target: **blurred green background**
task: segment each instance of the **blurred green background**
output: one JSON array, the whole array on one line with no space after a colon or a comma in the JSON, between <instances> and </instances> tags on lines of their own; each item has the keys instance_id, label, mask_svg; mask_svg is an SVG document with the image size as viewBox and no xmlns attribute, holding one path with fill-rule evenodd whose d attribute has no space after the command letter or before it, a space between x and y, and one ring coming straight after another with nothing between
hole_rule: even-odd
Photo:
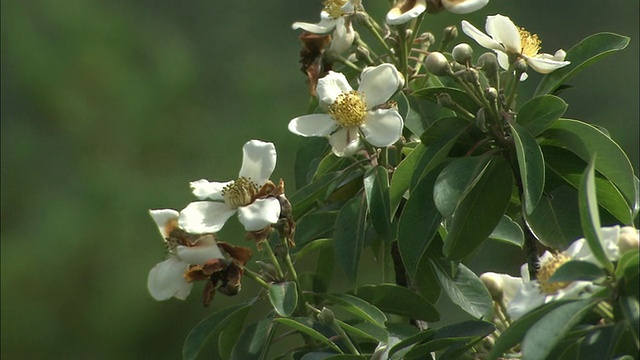
<instances>
[{"instance_id":1,"label":"blurred green background","mask_svg":"<svg viewBox=\"0 0 640 360\"><path fill-rule=\"evenodd\" d=\"M146 292L147 271L164 257L161 239L146 210L153 208L182 208L192 199L187 182L198 179L225 180L235 178L240 165L242 144L252 138L275 142L280 159L273 179L284 178L293 191L292 163L298 139L285 129L289 119L306 112L308 98L304 75L298 70L299 33L290 29L292 21L318 21L320 1L153 1L94 0L34 1L2 1L1 194L1 281L2 301L1 354L3 359L62 358L125 358L172 359L180 357L182 342L192 327L210 312L238 300L219 295L208 309L200 305L201 284L197 284L188 301L155 302ZM551 1L492 0L487 7L467 18L481 28L486 15L500 12L541 37L544 52L567 49L594 32L610 31L632 37L629 48L611 56L570 82L577 87L563 94L570 106L567 115L605 126L629 154L637 170L638 160L638 0L617 1L613 4L595 0ZM500 262L502 252L489 252L472 266L477 270L509 271L515 275L523 258ZM461 22L461 16L445 13L426 18L425 27L438 35L444 26ZM221 235L225 240L245 245L239 225L232 219ZM364 5L380 20L386 12L386 0L368 0ZM533 73L522 88L530 94L541 77ZM257 290L246 282L242 297L254 296Z\"/></svg>"}]
</instances>

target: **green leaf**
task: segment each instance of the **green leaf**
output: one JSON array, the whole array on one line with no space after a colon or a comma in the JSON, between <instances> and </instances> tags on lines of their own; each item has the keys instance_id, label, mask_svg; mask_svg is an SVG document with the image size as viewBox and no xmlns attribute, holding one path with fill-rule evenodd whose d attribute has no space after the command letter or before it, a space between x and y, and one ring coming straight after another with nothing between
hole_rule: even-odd
<instances>
[{"instance_id":1,"label":"green leaf","mask_svg":"<svg viewBox=\"0 0 640 360\"><path fill-rule=\"evenodd\" d=\"M531 327L550 312L562 305L573 302L570 300L560 300L556 301L553 301L526 314L510 325L498 338L494 346L489 355L488 360L495 360L502 356L503 354L516 345L521 342Z\"/></svg>"},{"instance_id":2,"label":"green leaf","mask_svg":"<svg viewBox=\"0 0 640 360\"><path fill-rule=\"evenodd\" d=\"M565 149L554 146L546 146L542 148L544 155L547 173L551 172L566 183L576 189L579 188L583 173L587 164L583 160L573 153ZM632 210L618 189L609 180L596 173L596 192L598 204L605 210L618 219L622 223L629 225L633 222Z\"/></svg>"},{"instance_id":3,"label":"green leaf","mask_svg":"<svg viewBox=\"0 0 640 360\"><path fill-rule=\"evenodd\" d=\"M529 214L533 211L543 193L545 178L545 166L542 152L535 138L522 126L514 123L510 125L515 144L518 163L523 189L525 211Z\"/></svg>"},{"instance_id":4,"label":"green leaf","mask_svg":"<svg viewBox=\"0 0 640 360\"><path fill-rule=\"evenodd\" d=\"M466 92L456 88L448 87L432 87L430 88L425 88L416 91L411 94L413 96L424 98L435 103L439 103L437 99L439 95L444 94L448 94L454 102L458 103L460 106L468 111L472 114L476 114L481 107L475 102L472 99Z\"/></svg>"},{"instance_id":5,"label":"green leaf","mask_svg":"<svg viewBox=\"0 0 640 360\"><path fill-rule=\"evenodd\" d=\"M610 259L607 256L602 247L601 239L602 239L600 220L596 196L594 167L595 169L595 155L593 160L589 162L579 189L579 204L581 223L585 238L590 249L594 256L600 263L605 268L612 272L614 269Z\"/></svg>"},{"instance_id":6,"label":"green leaf","mask_svg":"<svg viewBox=\"0 0 640 360\"><path fill-rule=\"evenodd\" d=\"M597 303L592 303L590 299L568 303L554 309L532 326L526 334L522 343L523 358L530 360L544 360L553 349L555 345L563 339L573 328L591 309Z\"/></svg>"},{"instance_id":7,"label":"green leaf","mask_svg":"<svg viewBox=\"0 0 640 360\"><path fill-rule=\"evenodd\" d=\"M636 179L634 175L633 168L625 152L612 139L592 125L577 120L565 119L558 119L543 135L547 138L555 140L587 162L595 155L596 170L610 180L620 191L631 209L636 209Z\"/></svg>"},{"instance_id":8,"label":"green leaf","mask_svg":"<svg viewBox=\"0 0 640 360\"><path fill-rule=\"evenodd\" d=\"M461 130L463 131L449 133L441 137L441 138L429 145L427 149L420 159L412 176L410 186L410 190L417 184L419 180L444 161L452 148L458 139L466 130Z\"/></svg>"},{"instance_id":9,"label":"green leaf","mask_svg":"<svg viewBox=\"0 0 640 360\"><path fill-rule=\"evenodd\" d=\"M338 215L338 211L320 211L318 212L310 213L297 221L296 227L295 240L297 245L296 249L304 249L308 244L317 239L331 237L333 233L335 223Z\"/></svg>"},{"instance_id":10,"label":"green leaf","mask_svg":"<svg viewBox=\"0 0 640 360\"><path fill-rule=\"evenodd\" d=\"M523 105L518 112L516 119L517 123L526 128L531 135L535 137L539 135L548 128L551 123L562 116L565 112L568 106L561 98L553 95L543 95L532 98Z\"/></svg>"},{"instance_id":11,"label":"green leaf","mask_svg":"<svg viewBox=\"0 0 640 360\"><path fill-rule=\"evenodd\" d=\"M366 226L366 218L367 208L365 204L364 196L357 196L348 201L341 210L336 221L333 243L336 257L345 274L352 285L356 286L357 273L361 252L364 245Z\"/></svg>"},{"instance_id":12,"label":"green leaf","mask_svg":"<svg viewBox=\"0 0 640 360\"><path fill-rule=\"evenodd\" d=\"M195 326L188 335L183 346L182 354L184 359L195 359L205 341L211 336L216 336L237 316L246 316L246 313L253 303L253 299L251 302L231 306L223 309L210 315Z\"/></svg>"},{"instance_id":13,"label":"green leaf","mask_svg":"<svg viewBox=\"0 0 640 360\"><path fill-rule=\"evenodd\" d=\"M400 163L396 168L392 176L389 189L390 205L390 220L394 220L392 218L395 214L404 195L409 188L412 176L415 170L419 160L426 151L426 147L419 143Z\"/></svg>"},{"instance_id":14,"label":"green leaf","mask_svg":"<svg viewBox=\"0 0 640 360\"><path fill-rule=\"evenodd\" d=\"M412 190L410 197L405 206L398 222L398 247L404 264L410 278L415 281L418 278L417 273L420 260L431 241L439 228L442 217L438 211L433 198L434 184L439 171L434 170L420 180Z\"/></svg>"},{"instance_id":15,"label":"green leaf","mask_svg":"<svg viewBox=\"0 0 640 360\"><path fill-rule=\"evenodd\" d=\"M298 141L299 143L295 156L294 165L295 186L298 190L307 185L311 180L320 161L330 148L330 146L325 138L315 137L308 138L300 137Z\"/></svg>"},{"instance_id":16,"label":"green leaf","mask_svg":"<svg viewBox=\"0 0 640 360\"><path fill-rule=\"evenodd\" d=\"M312 241L308 243L302 248L296 247L300 250L295 254L296 258L296 261L302 261L302 259L308 256L316 251L320 251L322 249L332 246L332 239L328 239L324 238L325 239L317 239ZM335 217L333 223L335 225Z\"/></svg>"},{"instance_id":17,"label":"green leaf","mask_svg":"<svg viewBox=\"0 0 640 360\"><path fill-rule=\"evenodd\" d=\"M362 322L356 325L358 326L351 325L339 320L336 320L337 324L350 335L372 341L386 343L388 339L388 332L384 328L374 324L367 322Z\"/></svg>"},{"instance_id":18,"label":"green leaf","mask_svg":"<svg viewBox=\"0 0 640 360\"><path fill-rule=\"evenodd\" d=\"M440 287L434 270L432 267L428 256L423 255L418 266L418 272L421 276L417 276L415 284L418 288L419 294L433 304L437 303L441 293L441 287ZM438 240L441 241L438 234Z\"/></svg>"},{"instance_id":19,"label":"green leaf","mask_svg":"<svg viewBox=\"0 0 640 360\"><path fill-rule=\"evenodd\" d=\"M549 192L543 196L534 210L530 215L525 216L529 227L541 243L551 248L560 249L565 249L576 239L582 237L582 231L580 222L577 192L573 189L565 186L562 186Z\"/></svg>"},{"instance_id":20,"label":"green leaf","mask_svg":"<svg viewBox=\"0 0 640 360\"><path fill-rule=\"evenodd\" d=\"M445 260L430 259L430 261L442 288L447 294L451 301L462 308L466 312L476 318L483 319L491 319L493 312L493 303L490 295L487 289L480 279L469 269L461 263L457 263Z\"/></svg>"},{"instance_id":21,"label":"green leaf","mask_svg":"<svg viewBox=\"0 0 640 360\"><path fill-rule=\"evenodd\" d=\"M412 347L413 345L421 343L429 339L433 338L433 334L435 333L436 329L431 328L431 329L424 330L417 333L402 340L394 345L389 351L388 356L391 357L400 350Z\"/></svg>"},{"instance_id":22,"label":"green leaf","mask_svg":"<svg viewBox=\"0 0 640 360\"><path fill-rule=\"evenodd\" d=\"M319 332L316 330L294 319L286 318L277 318L273 321L292 328L301 332L307 335L323 344L327 346L337 353L342 354L342 350L335 344Z\"/></svg>"},{"instance_id":23,"label":"green leaf","mask_svg":"<svg viewBox=\"0 0 640 360\"><path fill-rule=\"evenodd\" d=\"M549 279L548 282L569 282L581 280L588 281L592 281L603 277L606 275L602 269L593 263L585 261L571 260L561 265L553 274Z\"/></svg>"},{"instance_id":24,"label":"green leaf","mask_svg":"<svg viewBox=\"0 0 640 360\"><path fill-rule=\"evenodd\" d=\"M489 334L495 330L495 326L491 323L478 320L469 320L459 323L448 325L436 330L431 337L422 343L413 347L405 356L405 359L420 359L427 354L453 345L458 343L467 344L485 336Z\"/></svg>"},{"instance_id":25,"label":"green leaf","mask_svg":"<svg viewBox=\"0 0 640 360\"><path fill-rule=\"evenodd\" d=\"M360 319L370 322L384 328L387 318L382 311L361 298L347 294L316 294L319 296L339 307L354 315Z\"/></svg>"},{"instance_id":26,"label":"green leaf","mask_svg":"<svg viewBox=\"0 0 640 360\"><path fill-rule=\"evenodd\" d=\"M489 236L489 240L490 239L501 241L510 244L515 245L521 248L523 247L524 239L524 234L522 229L519 224L515 222L507 215L503 215L500 221L496 227L493 231Z\"/></svg>"},{"instance_id":27,"label":"green leaf","mask_svg":"<svg viewBox=\"0 0 640 360\"><path fill-rule=\"evenodd\" d=\"M613 359L615 354L615 348L624 330L622 324L618 323L594 328L588 332L580 346L578 356L577 358L581 360L590 360Z\"/></svg>"},{"instance_id":28,"label":"green leaf","mask_svg":"<svg viewBox=\"0 0 640 360\"><path fill-rule=\"evenodd\" d=\"M456 208L444 242L443 251L446 257L453 260L460 259L475 250L489 236L499 223L510 201L513 178L510 167L502 157L493 157L484 169L470 189L463 195Z\"/></svg>"},{"instance_id":29,"label":"green leaf","mask_svg":"<svg viewBox=\"0 0 640 360\"><path fill-rule=\"evenodd\" d=\"M371 222L379 237L388 242L392 239L391 215L390 210L389 185L389 172L382 166L376 166L365 173L364 180L364 186Z\"/></svg>"},{"instance_id":30,"label":"green leaf","mask_svg":"<svg viewBox=\"0 0 640 360\"><path fill-rule=\"evenodd\" d=\"M270 301L274 309L280 316L287 317L291 316L297 307L298 299L298 295L295 282L289 281L270 285L268 295Z\"/></svg>"},{"instance_id":31,"label":"green leaf","mask_svg":"<svg viewBox=\"0 0 640 360\"><path fill-rule=\"evenodd\" d=\"M399 315L405 316L412 319L428 321L439 321L439 315L434 306L421 296L410 290L404 287L392 284L381 284L377 285L366 285L359 288L357 294L358 297L363 299L383 311Z\"/></svg>"},{"instance_id":32,"label":"green leaf","mask_svg":"<svg viewBox=\"0 0 640 360\"><path fill-rule=\"evenodd\" d=\"M243 330L238 340L234 345L230 360L260 360L264 359L265 355L264 353L267 348L269 338L274 330L272 318L267 318L251 324Z\"/></svg>"},{"instance_id":33,"label":"green leaf","mask_svg":"<svg viewBox=\"0 0 640 360\"><path fill-rule=\"evenodd\" d=\"M636 346L640 346L640 338L639 334L640 330L640 305L637 298L630 296L624 296L620 297L619 301L622 312L631 331L634 337L635 342Z\"/></svg>"},{"instance_id":34,"label":"green leaf","mask_svg":"<svg viewBox=\"0 0 640 360\"><path fill-rule=\"evenodd\" d=\"M310 211L319 204L324 203L328 196L330 187L335 183L340 182L347 177L347 173L343 171L334 172L326 174L319 179L312 182L299 190L291 196L290 201L293 206L292 212L295 219L299 219Z\"/></svg>"},{"instance_id":35,"label":"green leaf","mask_svg":"<svg viewBox=\"0 0 640 360\"><path fill-rule=\"evenodd\" d=\"M489 156L477 156L473 157L465 157L457 158L450 162L440 173L433 187L433 199L438 210L444 217L449 217L453 214L455 209L464 193L473 187L491 159Z\"/></svg>"},{"instance_id":36,"label":"green leaf","mask_svg":"<svg viewBox=\"0 0 640 360\"><path fill-rule=\"evenodd\" d=\"M612 33L597 33L586 38L569 50L566 55L566 59L572 63L545 76L540 83L535 93L537 95L551 93L560 86L589 66L615 51L623 50L628 44L630 40L628 37L622 36Z\"/></svg>"},{"instance_id":37,"label":"green leaf","mask_svg":"<svg viewBox=\"0 0 640 360\"><path fill-rule=\"evenodd\" d=\"M474 132L474 135L478 135L474 131L478 131L477 128L470 126L470 121L457 117L449 117L445 118L441 118L433 122L420 136L421 143L426 147L428 147L443 136L453 133L464 132L460 137L463 138L470 133ZM473 139L468 141L474 141Z\"/></svg>"},{"instance_id":38,"label":"green leaf","mask_svg":"<svg viewBox=\"0 0 640 360\"><path fill-rule=\"evenodd\" d=\"M638 268L639 260L639 253L636 251L627 251L623 253L616 267L615 274L616 278L620 279L624 277L629 280L638 274L639 270Z\"/></svg>"},{"instance_id":39,"label":"green leaf","mask_svg":"<svg viewBox=\"0 0 640 360\"><path fill-rule=\"evenodd\" d=\"M218 351L221 359L229 359L231 355L234 345L238 340L241 334L244 324L246 318L250 309L251 308L247 308L244 311L237 313L237 315L232 318L220 333L218 337Z\"/></svg>"}]
</instances>

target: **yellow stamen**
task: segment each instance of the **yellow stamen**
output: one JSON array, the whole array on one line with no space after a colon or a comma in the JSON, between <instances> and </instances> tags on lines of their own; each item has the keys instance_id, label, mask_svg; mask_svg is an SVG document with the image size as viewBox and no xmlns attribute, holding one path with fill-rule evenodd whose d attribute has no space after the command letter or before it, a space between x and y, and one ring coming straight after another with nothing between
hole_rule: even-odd
<instances>
[{"instance_id":1,"label":"yellow stamen","mask_svg":"<svg viewBox=\"0 0 640 360\"><path fill-rule=\"evenodd\" d=\"M548 280L559 267L571 259L567 256L562 254L554 254L552 258L545 262L537 272L537 279L540 285L541 289L545 294L550 295L555 294L559 290L567 287L571 282L555 282L549 283Z\"/></svg>"},{"instance_id":2,"label":"yellow stamen","mask_svg":"<svg viewBox=\"0 0 640 360\"><path fill-rule=\"evenodd\" d=\"M252 203L258 191L258 185L253 182L248 178L244 177L237 178L237 180L223 188L222 193L225 202L230 208L235 209L241 206L245 206Z\"/></svg>"},{"instance_id":3,"label":"yellow stamen","mask_svg":"<svg viewBox=\"0 0 640 360\"><path fill-rule=\"evenodd\" d=\"M348 0L327 0L323 2L324 7L324 11L328 13L329 14L331 18L336 19L344 15L345 15L345 13L342 9L342 7L346 4Z\"/></svg>"},{"instance_id":4,"label":"yellow stamen","mask_svg":"<svg viewBox=\"0 0 640 360\"><path fill-rule=\"evenodd\" d=\"M537 54L541 48L541 41L536 34L532 34L523 28L518 28L520 36L521 42L521 54L528 56L533 56Z\"/></svg>"},{"instance_id":5,"label":"yellow stamen","mask_svg":"<svg viewBox=\"0 0 640 360\"><path fill-rule=\"evenodd\" d=\"M359 126L363 124L365 115L367 111L364 99L364 95L355 90L344 92L338 96L332 105L330 105L328 111L332 118L338 122L343 127Z\"/></svg>"}]
</instances>

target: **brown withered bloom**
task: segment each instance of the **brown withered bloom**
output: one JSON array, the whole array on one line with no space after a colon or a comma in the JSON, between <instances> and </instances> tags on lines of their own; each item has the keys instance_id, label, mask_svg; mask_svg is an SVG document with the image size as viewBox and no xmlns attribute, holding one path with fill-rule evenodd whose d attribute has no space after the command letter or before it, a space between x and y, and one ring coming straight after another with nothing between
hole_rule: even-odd
<instances>
[{"instance_id":1,"label":"brown withered bloom","mask_svg":"<svg viewBox=\"0 0 640 360\"><path fill-rule=\"evenodd\" d=\"M285 189L284 182L281 178L276 186L271 180L264 184L262 188L258 192L258 196L277 199L279 201L281 209L278 222L258 231L251 231L246 233L246 238L257 242L259 247L261 242L267 240L275 227L279 231L280 238L287 238L290 247L295 247L294 239L296 224L293 218L291 204L285 195Z\"/></svg>"},{"instance_id":2,"label":"brown withered bloom","mask_svg":"<svg viewBox=\"0 0 640 360\"><path fill-rule=\"evenodd\" d=\"M330 69L331 71L331 64L327 63L324 58L323 55L325 47L329 45L331 41L331 36L327 34L316 34L306 31L301 34L299 38L303 45L300 55L301 71L307 75L310 93L312 96L316 96L315 89L319 78L320 78L327 74Z\"/></svg>"}]
</instances>

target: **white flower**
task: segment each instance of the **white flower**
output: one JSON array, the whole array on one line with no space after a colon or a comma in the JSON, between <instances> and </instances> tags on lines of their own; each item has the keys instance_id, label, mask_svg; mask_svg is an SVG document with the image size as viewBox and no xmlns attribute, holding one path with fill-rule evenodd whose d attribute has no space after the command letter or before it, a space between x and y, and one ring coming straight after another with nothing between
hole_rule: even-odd
<instances>
[{"instance_id":1,"label":"white flower","mask_svg":"<svg viewBox=\"0 0 640 360\"><path fill-rule=\"evenodd\" d=\"M442 0L441 2L445 9L452 13L459 14L465 14L473 12L480 9L488 4L489 0Z\"/></svg>"},{"instance_id":2,"label":"white flower","mask_svg":"<svg viewBox=\"0 0 640 360\"><path fill-rule=\"evenodd\" d=\"M375 67L367 67L362 71L359 90L353 90L343 74L330 71L328 75L320 79L316 89L321 105L328 107L328 114L320 113L305 115L292 119L287 127L294 134L307 137L314 136L328 136L334 152L337 156L350 156L358 150L360 143L360 131L364 135L365 139L374 146L381 147L389 146L394 143L400 138L403 126L403 119L395 108L377 108L384 105L403 83L402 77L392 64L382 64Z\"/></svg>"},{"instance_id":3,"label":"white flower","mask_svg":"<svg viewBox=\"0 0 640 360\"><path fill-rule=\"evenodd\" d=\"M214 201L199 201L193 202L180 212L179 221L179 226L189 233L214 233L222 229L227 219L236 213L247 231L253 231L260 230L278 221L281 209L279 201L275 198L256 198L258 191L269 179L275 167L277 157L275 147L272 143L252 140L243 145L243 159L238 179L234 181L220 182L210 182L204 179L190 183L193 194L201 200L209 199Z\"/></svg>"},{"instance_id":4,"label":"white flower","mask_svg":"<svg viewBox=\"0 0 640 360\"><path fill-rule=\"evenodd\" d=\"M587 297L602 287L589 281L557 282L551 283L547 281L561 265L570 260L586 261L601 266L592 253L585 239L581 238L573 242L566 250L559 254L552 254L547 251L540 257L540 268L537 273L537 279L531 281L527 264L522 265L521 270L522 282L518 284L513 282L505 283L505 288L510 287L509 292L515 292L515 296L509 301L505 301L507 305L507 312L512 319L516 320L536 308L549 302L565 298L572 299ZM619 260L620 255L618 245L620 237L620 226L601 228L601 244L608 258L613 261Z\"/></svg>"},{"instance_id":5,"label":"white flower","mask_svg":"<svg viewBox=\"0 0 640 360\"><path fill-rule=\"evenodd\" d=\"M147 285L149 292L154 299L160 301L175 297L181 300L186 299L192 288L193 284L186 281L183 275L191 265L201 265L211 259L225 259L217 245L214 236L209 234L201 237L192 243L185 239L168 240L172 231L178 229L177 225L179 215L177 211L169 209L161 209L159 210L150 210L150 214L156 223L162 236L165 240L169 253L166 259L153 267L149 273Z\"/></svg>"},{"instance_id":6,"label":"white flower","mask_svg":"<svg viewBox=\"0 0 640 360\"><path fill-rule=\"evenodd\" d=\"M486 22L486 34L481 31L466 21L462 21L462 30L480 45L496 52L500 66L507 70L510 64L519 58L524 59L527 64L535 71L542 74L547 74L559 68L569 65L570 61L564 61L565 53L563 50L558 50L554 55L543 53L539 53L541 42L536 35L531 34L522 28L518 28L509 18L498 14L493 16L488 16ZM526 77L521 78L523 81Z\"/></svg>"},{"instance_id":7,"label":"white flower","mask_svg":"<svg viewBox=\"0 0 640 360\"><path fill-rule=\"evenodd\" d=\"M426 0L399 0L396 4L386 15L386 20L387 24L392 25L398 25L406 23L416 18L426 10Z\"/></svg>"},{"instance_id":8,"label":"white flower","mask_svg":"<svg viewBox=\"0 0 640 360\"><path fill-rule=\"evenodd\" d=\"M325 7L321 12L321 21L317 24L301 22L296 22L291 25L294 30L301 29L316 34L327 34L333 30L332 39L330 49L334 50L339 53L346 51L352 44L355 38L355 34L349 17L355 13L355 0L328 0L324 2Z\"/></svg>"}]
</instances>

